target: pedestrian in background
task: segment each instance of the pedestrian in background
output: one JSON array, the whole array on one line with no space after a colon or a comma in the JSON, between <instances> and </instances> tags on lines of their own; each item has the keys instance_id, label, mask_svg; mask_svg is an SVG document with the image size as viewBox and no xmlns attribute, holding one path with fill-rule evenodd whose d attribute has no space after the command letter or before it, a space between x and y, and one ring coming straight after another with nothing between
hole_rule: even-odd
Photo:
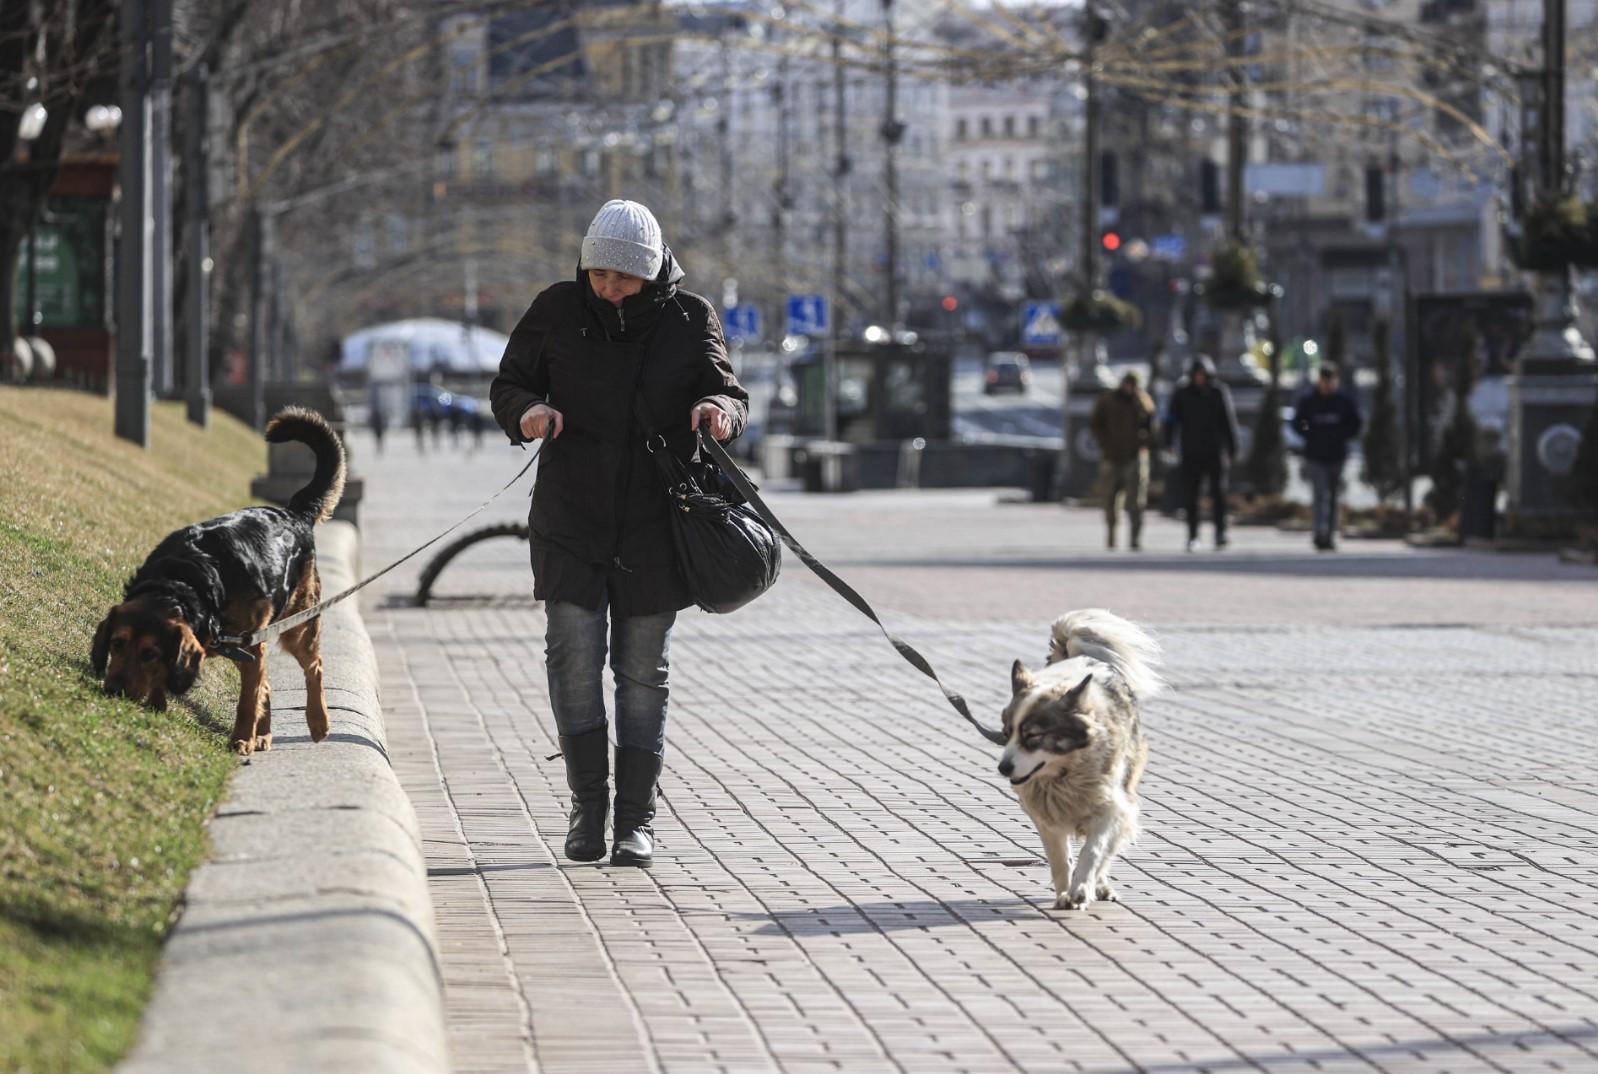
<instances>
[{"instance_id":1,"label":"pedestrian in background","mask_svg":"<svg viewBox=\"0 0 1598 1074\"><path fill-rule=\"evenodd\" d=\"M1166 447L1179 449L1188 527L1187 552L1195 551L1199 532L1202 486L1207 483L1213 503L1216 550L1227 547L1227 475L1237 450L1238 434L1234 409L1228 389L1216 379L1214 363L1202 354L1194 359L1186 381L1173 393L1165 423Z\"/></svg>"},{"instance_id":2,"label":"pedestrian in background","mask_svg":"<svg viewBox=\"0 0 1598 1074\"><path fill-rule=\"evenodd\" d=\"M683 275L651 211L636 202L612 200L597 211L582 242L577 278L540 292L513 332L489 395L495 418L514 444L549 437L540 459L529 521L534 593L546 606L546 672L572 801L565 855L576 862L604 857L610 768L603 674L607 653L615 681L616 755L612 865L648 866L652 862L656 787L662 769L668 696L668 641L677 612L694 604L675 559L668 498L650 450L668 450L686 462L695 456L702 425L719 440L730 440L745 428L748 397L731 369L719 320L710 301L679 288ZM648 444L636 412L641 408L658 433Z\"/></svg>"},{"instance_id":3,"label":"pedestrian in background","mask_svg":"<svg viewBox=\"0 0 1598 1074\"><path fill-rule=\"evenodd\" d=\"M1305 467L1311 482L1314 547L1321 551L1334 551L1339 522L1339 502L1343 469L1347 459L1349 443L1360 434L1363 423L1356 401L1339 387L1339 372L1335 364L1325 363L1319 366L1316 386L1297 401L1292 425L1304 440Z\"/></svg>"},{"instance_id":4,"label":"pedestrian in background","mask_svg":"<svg viewBox=\"0 0 1598 1074\"><path fill-rule=\"evenodd\" d=\"M1142 389L1137 372L1127 372L1115 391L1102 393L1096 402L1090 420L1091 431L1100 450L1100 486L1105 499L1107 548L1115 549L1118 520L1124 499L1130 523L1130 550L1139 550L1149 474L1149 449L1153 434L1154 402Z\"/></svg>"}]
</instances>

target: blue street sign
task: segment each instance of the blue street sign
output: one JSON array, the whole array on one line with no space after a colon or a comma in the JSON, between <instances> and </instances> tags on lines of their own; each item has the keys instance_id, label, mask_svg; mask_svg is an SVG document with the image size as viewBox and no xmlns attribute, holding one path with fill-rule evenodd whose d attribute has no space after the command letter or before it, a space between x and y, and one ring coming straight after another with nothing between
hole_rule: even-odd
<instances>
[{"instance_id":1,"label":"blue street sign","mask_svg":"<svg viewBox=\"0 0 1598 1074\"><path fill-rule=\"evenodd\" d=\"M1022 341L1025 346L1053 346L1062 343L1063 333L1060 321L1060 307L1058 303L1050 302L1029 302L1024 305L1022 324Z\"/></svg>"},{"instance_id":2,"label":"blue street sign","mask_svg":"<svg viewBox=\"0 0 1598 1074\"><path fill-rule=\"evenodd\" d=\"M1152 241L1151 247L1152 255L1159 259L1171 261L1180 261L1185 257L1186 245L1185 236L1177 233L1156 236Z\"/></svg>"},{"instance_id":3,"label":"blue street sign","mask_svg":"<svg viewBox=\"0 0 1598 1074\"><path fill-rule=\"evenodd\" d=\"M786 334L791 335L818 336L826 333L829 326L829 312L827 300L821 295L789 295L786 310L787 317Z\"/></svg>"},{"instance_id":4,"label":"blue street sign","mask_svg":"<svg viewBox=\"0 0 1598 1074\"><path fill-rule=\"evenodd\" d=\"M760 319L758 307L752 304L740 304L726 309L724 320L725 336L730 340L749 340L758 339L760 332Z\"/></svg>"}]
</instances>

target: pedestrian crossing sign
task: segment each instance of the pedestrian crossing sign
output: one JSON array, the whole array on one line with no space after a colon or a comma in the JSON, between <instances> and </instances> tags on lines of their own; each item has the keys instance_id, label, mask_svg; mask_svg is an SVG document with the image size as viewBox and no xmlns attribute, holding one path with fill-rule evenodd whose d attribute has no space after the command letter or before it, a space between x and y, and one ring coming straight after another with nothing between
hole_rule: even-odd
<instances>
[{"instance_id":1,"label":"pedestrian crossing sign","mask_svg":"<svg viewBox=\"0 0 1598 1074\"><path fill-rule=\"evenodd\" d=\"M1058 303L1048 302L1029 302L1024 305L1022 324L1022 344L1030 346L1048 346L1061 344L1063 338L1063 331L1060 321L1060 307Z\"/></svg>"}]
</instances>

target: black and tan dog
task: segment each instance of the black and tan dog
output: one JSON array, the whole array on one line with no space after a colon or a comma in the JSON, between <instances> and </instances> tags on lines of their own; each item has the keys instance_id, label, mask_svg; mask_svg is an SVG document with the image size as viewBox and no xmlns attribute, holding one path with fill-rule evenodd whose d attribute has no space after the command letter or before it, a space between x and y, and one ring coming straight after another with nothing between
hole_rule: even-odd
<instances>
[{"instance_id":1,"label":"black and tan dog","mask_svg":"<svg viewBox=\"0 0 1598 1074\"><path fill-rule=\"evenodd\" d=\"M301 441L316 454L313 480L283 507L251 507L177 530L161 541L126 585L123 602L111 608L95 633L90 662L110 696L125 696L164 711L170 697L183 694L194 684L206 655L217 653L233 660L240 670L242 687L230 742L241 755L271 748L271 708L263 642L243 649L226 647L219 639L258 631L274 621L315 605L322 597L312 532L315 524L330 517L341 496L345 478L345 456L337 435L320 414L292 406L281 411L266 425L265 438L271 442ZM307 686L306 718L312 741L322 741L329 729L320 655L320 617L282 633L281 644L301 665Z\"/></svg>"}]
</instances>

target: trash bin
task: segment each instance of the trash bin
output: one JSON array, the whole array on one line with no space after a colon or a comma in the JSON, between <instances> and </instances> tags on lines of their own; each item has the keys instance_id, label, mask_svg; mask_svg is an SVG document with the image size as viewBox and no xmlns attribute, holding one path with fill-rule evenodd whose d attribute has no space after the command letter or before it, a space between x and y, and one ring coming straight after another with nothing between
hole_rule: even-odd
<instances>
[{"instance_id":1,"label":"trash bin","mask_svg":"<svg viewBox=\"0 0 1598 1074\"><path fill-rule=\"evenodd\" d=\"M818 453L799 449L793 456L793 463L803 491L807 493L819 493L825 491L823 472L823 460Z\"/></svg>"},{"instance_id":2,"label":"trash bin","mask_svg":"<svg viewBox=\"0 0 1598 1074\"><path fill-rule=\"evenodd\" d=\"M1053 501L1053 487L1057 458L1057 453L1050 451L1032 451L1027 458L1030 502L1037 503Z\"/></svg>"},{"instance_id":3,"label":"trash bin","mask_svg":"<svg viewBox=\"0 0 1598 1074\"><path fill-rule=\"evenodd\" d=\"M1496 503L1499 485L1481 468L1474 464L1467 464L1464 475L1460 516L1460 539L1476 538L1491 539L1496 535Z\"/></svg>"}]
</instances>

